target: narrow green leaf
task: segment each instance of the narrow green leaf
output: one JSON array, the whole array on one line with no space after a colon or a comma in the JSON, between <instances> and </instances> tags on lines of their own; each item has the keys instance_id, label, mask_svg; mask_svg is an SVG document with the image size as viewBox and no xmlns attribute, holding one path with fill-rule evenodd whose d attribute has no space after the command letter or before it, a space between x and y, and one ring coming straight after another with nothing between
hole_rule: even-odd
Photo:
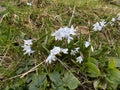
<instances>
[{"instance_id":1,"label":"narrow green leaf","mask_svg":"<svg viewBox=\"0 0 120 90\"><path fill-rule=\"evenodd\" d=\"M100 71L98 67L94 64L90 62L87 62L83 65L85 66L85 70L84 68L85 72L89 75L88 76L92 77L96 77L100 76Z\"/></svg>"},{"instance_id":2,"label":"narrow green leaf","mask_svg":"<svg viewBox=\"0 0 120 90\"><path fill-rule=\"evenodd\" d=\"M98 65L98 61L94 58L92 57L88 57L87 60L92 63L96 65Z\"/></svg>"},{"instance_id":3,"label":"narrow green leaf","mask_svg":"<svg viewBox=\"0 0 120 90\"><path fill-rule=\"evenodd\" d=\"M120 59L120 46L116 49L117 51L118 56Z\"/></svg>"}]
</instances>

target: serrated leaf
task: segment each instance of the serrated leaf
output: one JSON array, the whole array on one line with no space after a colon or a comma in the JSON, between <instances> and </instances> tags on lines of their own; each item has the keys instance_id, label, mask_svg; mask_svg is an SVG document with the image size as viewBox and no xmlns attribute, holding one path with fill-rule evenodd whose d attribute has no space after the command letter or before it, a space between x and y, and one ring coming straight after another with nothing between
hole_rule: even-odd
<instances>
[{"instance_id":1,"label":"serrated leaf","mask_svg":"<svg viewBox=\"0 0 120 90\"><path fill-rule=\"evenodd\" d=\"M96 77L100 76L100 71L98 67L94 64L90 62L86 62L84 65L85 69L84 68L85 72L89 75L88 76L92 77Z\"/></svg>"},{"instance_id":2,"label":"serrated leaf","mask_svg":"<svg viewBox=\"0 0 120 90\"><path fill-rule=\"evenodd\" d=\"M65 73L63 80L65 85L71 90L72 89L76 89L80 83L80 82L73 74L69 73Z\"/></svg>"}]
</instances>

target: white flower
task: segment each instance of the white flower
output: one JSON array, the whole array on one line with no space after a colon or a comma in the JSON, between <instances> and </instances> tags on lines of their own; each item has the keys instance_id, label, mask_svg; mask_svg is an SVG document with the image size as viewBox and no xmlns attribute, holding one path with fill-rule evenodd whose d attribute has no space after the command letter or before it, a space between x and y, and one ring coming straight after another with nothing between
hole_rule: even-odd
<instances>
[{"instance_id":1,"label":"white flower","mask_svg":"<svg viewBox=\"0 0 120 90\"><path fill-rule=\"evenodd\" d=\"M68 43L70 43L71 40L73 40L73 38L69 36L70 37L66 37Z\"/></svg>"},{"instance_id":2,"label":"white flower","mask_svg":"<svg viewBox=\"0 0 120 90\"><path fill-rule=\"evenodd\" d=\"M61 52L65 53L63 54L68 54L68 49L65 49L61 48Z\"/></svg>"},{"instance_id":3,"label":"white flower","mask_svg":"<svg viewBox=\"0 0 120 90\"><path fill-rule=\"evenodd\" d=\"M75 55L78 51L79 53L79 47L75 48L73 51L72 49L70 54L73 55Z\"/></svg>"},{"instance_id":4,"label":"white flower","mask_svg":"<svg viewBox=\"0 0 120 90\"><path fill-rule=\"evenodd\" d=\"M90 43L91 42L85 41L84 45L85 45L86 48L89 47Z\"/></svg>"},{"instance_id":5,"label":"white flower","mask_svg":"<svg viewBox=\"0 0 120 90\"><path fill-rule=\"evenodd\" d=\"M75 30L73 26L71 26L71 28L66 27L62 28L59 29L52 34L52 36L55 36L55 39L58 40L63 40L61 39L65 38L69 44L70 42L73 38L72 39L71 35L76 35L75 32Z\"/></svg>"},{"instance_id":6,"label":"white flower","mask_svg":"<svg viewBox=\"0 0 120 90\"><path fill-rule=\"evenodd\" d=\"M75 48L75 51L78 52L79 52L79 47Z\"/></svg>"},{"instance_id":7,"label":"white flower","mask_svg":"<svg viewBox=\"0 0 120 90\"><path fill-rule=\"evenodd\" d=\"M96 31L101 31L103 27L104 27L106 22L105 22L104 18L101 22L96 22L93 26L93 30Z\"/></svg>"},{"instance_id":8,"label":"white flower","mask_svg":"<svg viewBox=\"0 0 120 90\"><path fill-rule=\"evenodd\" d=\"M68 54L68 49L66 47L66 49L54 46L55 47L51 50L50 51L51 54L56 55L61 53L59 52L65 53L63 54Z\"/></svg>"},{"instance_id":9,"label":"white flower","mask_svg":"<svg viewBox=\"0 0 120 90\"><path fill-rule=\"evenodd\" d=\"M27 40L24 40L24 45L22 46L23 50L24 52L25 50L24 54L28 54L30 57L30 53L31 54L34 52L31 48L32 43L33 44L31 39Z\"/></svg>"},{"instance_id":10,"label":"white flower","mask_svg":"<svg viewBox=\"0 0 120 90\"><path fill-rule=\"evenodd\" d=\"M72 24L71 28L67 28L70 35L76 35L75 30Z\"/></svg>"},{"instance_id":11,"label":"white flower","mask_svg":"<svg viewBox=\"0 0 120 90\"><path fill-rule=\"evenodd\" d=\"M50 53L54 55L59 54L61 50L60 51L60 47L53 46L55 47L51 50L50 49Z\"/></svg>"},{"instance_id":12,"label":"white flower","mask_svg":"<svg viewBox=\"0 0 120 90\"><path fill-rule=\"evenodd\" d=\"M101 27L104 27L106 22L105 22L104 18L100 23Z\"/></svg>"},{"instance_id":13,"label":"white flower","mask_svg":"<svg viewBox=\"0 0 120 90\"><path fill-rule=\"evenodd\" d=\"M109 22L109 23L112 27L114 24L113 22Z\"/></svg>"},{"instance_id":14,"label":"white flower","mask_svg":"<svg viewBox=\"0 0 120 90\"><path fill-rule=\"evenodd\" d=\"M111 21L114 22L115 22L116 19L114 18L113 17Z\"/></svg>"},{"instance_id":15,"label":"white flower","mask_svg":"<svg viewBox=\"0 0 120 90\"><path fill-rule=\"evenodd\" d=\"M111 26L113 26L115 21L117 20L114 18L112 18L110 22L109 22Z\"/></svg>"},{"instance_id":16,"label":"white flower","mask_svg":"<svg viewBox=\"0 0 120 90\"><path fill-rule=\"evenodd\" d=\"M63 28L59 28L61 29L57 29L59 30L55 32L51 35L56 37L54 38L57 40L62 40L63 36L64 38Z\"/></svg>"},{"instance_id":17,"label":"white flower","mask_svg":"<svg viewBox=\"0 0 120 90\"><path fill-rule=\"evenodd\" d=\"M56 56L52 54L50 54L45 61L47 63L51 64L51 62L56 60Z\"/></svg>"},{"instance_id":18,"label":"white flower","mask_svg":"<svg viewBox=\"0 0 120 90\"><path fill-rule=\"evenodd\" d=\"M24 40L24 45L32 45L33 44L31 39L27 40Z\"/></svg>"},{"instance_id":19,"label":"white flower","mask_svg":"<svg viewBox=\"0 0 120 90\"><path fill-rule=\"evenodd\" d=\"M28 54L30 57L30 53L31 54L35 51L31 50L31 46L25 45L23 46L21 47L23 47L23 51L25 51L24 54Z\"/></svg>"},{"instance_id":20,"label":"white flower","mask_svg":"<svg viewBox=\"0 0 120 90\"><path fill-rule=\"evenodd\" d=\"M86 48L90 46L90 42L86 41L85 42L84 44ZM91 51L94 52L94 49L92 45L91 47Z\"/></svg>"},{"instance_id":21,"label":"white flower","mask_svg":"<svg viewBox=\"0 0 120 90\"><path fill-rule=\"evenodd\" d=\"M71 53L69 54L74 55L76 54L76 51L75 50L71 50Z\"/></svg>"},{"instance_id":22,"label":"white flower","mask_svg":"<svg viewBox=\"0 0 120 90\"><path fill-rule=\"evenodd\" d=\"M75 59L78 61L75 61L81 63L83 60L81 56L80 56Z\"/></svg>"},{"instance_id":23,"label":"white flower","mask_svg":"<svg viewBox=\"0 0 120 90\"><path fill-rule=\"evenodd\" d=\"M47 63L51 64L51 62L56 60L56 56L54 56L61 53L61 52L65 54L68 54L68 49L64 49L59 47L54 46L54 47L51 51L50 49L50 54L49 55L45 61Z\"/></svg>"},{"instance_id":24,"label":"white flower","mask_svg":"<svg viewBox=\"0 0 120 90\"><path fill-rule=\"evenodd\" d=\"M27 2L26 4L29 6L33 5L32 4L32 2Z\"/></svg>"},{"instance_id":25,"label":"white flower","mask_svg":"<svg viewBox=\"0 0 120 90\"><path fill-rule=\"evenodd\" d=\"M92 26L94 26L93 29L95 31L101 31L102 29L102 28L98 22L97 22Z\"/></svg>"},{"instance_id":26,"label":"white flower","mask_svg":"<svg viewBox=\"0 0 120 90\"><path fill-rule=\"evenodd\" d=\"M117 20L120 20L120 13L118 13L117 18Z\"/></svg>"}]
</instances>

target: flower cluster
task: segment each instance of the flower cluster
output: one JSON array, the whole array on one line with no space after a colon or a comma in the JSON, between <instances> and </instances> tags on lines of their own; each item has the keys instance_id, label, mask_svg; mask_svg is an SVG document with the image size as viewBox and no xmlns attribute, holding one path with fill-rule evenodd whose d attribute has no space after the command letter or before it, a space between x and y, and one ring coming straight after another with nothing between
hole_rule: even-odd
<instances>
[{"instance_id":1,"label":"flower cluster","mask_svg":"<svg viewBox=\"0 0 120 90\"><path fill-rule=\"evenodd\" d=\"M55 39L58 40L63 40L61 39L65 38L69 44L70 42L73 38L71 35L76 35L75 30L73 26L71 26L71 28L66 27L62 28L59 29L52 34L52 36L55 36Z\"/></svg>"},{"instance_id":2,"label":"flower cluster","mask_svg":"<svg viewBox=\"0 0 120 90\"><path fill-rule=\"evenodd\" d=\"M117 22L117 20L120 21L120 13L118 13L118 15L114 18L112 18L110 22L109 22L111 26L113 26L116 20Z\"/></svg>"},{"instance_id":3,"label":"flower cluster","mask_svg":"<svg viewBox=\"0 0 120 90\"><path fill-rule=\"evenodd\" d=\"M105 20L100 21L102 22L96 22L93 26L93 30L96 31L101 31L103 27L104 27L106 23Z\"/></svg>"},{"instance_id":4,"label":"flower cluster","mask_svg":"<svg viewBox=\"0 0 120 90\"><path fill-rule=\"evenodd\" d=\"M71 28L66 27L58 29L58 30L53 33L52 32L52 36L55 36L55 39L58 40L66 39L69 44L72 39L73 41L73 39L72 35L76 35L75 30L73 26L71 26ZM54 47L51 51L50 49L50 54L48 56L46 60L46 64L47 63L51 64L52 61L56 61L57 57L56 59L56 55L60 54L61 52L65 54L68 54L68 49L67 48L65 49L58 47L54 46ZM78 48L73 48L75 49L71 50L70 54L73 55L74 55L79 52L79 47L76 47ZM80 56L76 58L77 62L81 63L83 60L81 56Z\"/></svg>"},{"instance_id":5,"label":"flower cluster","mask_svg":"<svg viewBox=\"0 0 120 90\"><path fill-rule=\"evenodd\" d=\"M51 64L51 62L56 60L56 55L60 54L61 52L65 54L68 54L68 49L64 49L59 47L54 46L54 47L51 51L50 49L50 53L45 62Z\"/></svg>"},{"instance_id":6,"label":"flower cluster","mask_svg":"<svg viewBox=\"0 0 120 90\"><path fill-rule=\"evenodd\" d=\"M93 24L93 30L96 31L101 31L103 27L107 25L105 20L104 19L100 22L95 22L97 23ZM112 26L114 25L116 21L120 21L120 13L118 13L117 16L112 18L108 23L109 24Z\"/></svg>"},{"instance_id":7,"label":"flower cluster","mask_svg":"<svg viewBox=\"0 0 120 90\"><path fill-rule=\"evenodd\" d=\"M24 54L28 54L30 57L30 53L31 54L34 52L31 48L32 43L33 44L31 39L27 40L24 40L24 45L22 46L23 50L24 52L25 50Z\"/></svg>"}]
</instances>

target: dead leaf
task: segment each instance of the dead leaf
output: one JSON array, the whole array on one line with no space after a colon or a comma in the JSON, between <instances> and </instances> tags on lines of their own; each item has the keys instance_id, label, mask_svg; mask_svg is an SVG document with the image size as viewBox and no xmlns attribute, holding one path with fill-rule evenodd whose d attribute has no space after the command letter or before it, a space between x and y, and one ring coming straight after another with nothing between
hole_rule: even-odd
<instances>
[{"instance_id":1,"label":"dead leaf","mask_svg":"<svg viewBox=\"0 0 120 90\"><path fill-rule=\"evenodd\" d=\"M84 34L86 35L89 34L89 28L86 26L76 26L75 30L76 29L77 34L81 34L79 33Z\"/></svg>"}]
</instances>

